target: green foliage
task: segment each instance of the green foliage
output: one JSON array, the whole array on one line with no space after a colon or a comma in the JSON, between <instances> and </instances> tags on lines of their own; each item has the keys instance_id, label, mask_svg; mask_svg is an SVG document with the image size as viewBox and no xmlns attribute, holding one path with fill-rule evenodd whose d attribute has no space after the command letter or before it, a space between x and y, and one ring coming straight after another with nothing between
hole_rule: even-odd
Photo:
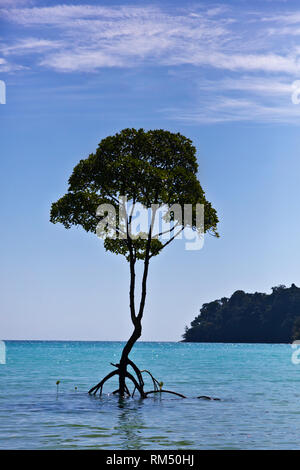
<instances>
[{"instance_id":1,"label":"green foliage","mask_svg":"<svg viewBox=\"0 0 300 470\"><path fill-rule=\"evenodd\" d=\"M191 327L186 329L183 337L185 342L229 342L287 343L300 338L300 289L293 284L289 289L282 285L272 288L272 294L259 293L249 294L242 291L237 291L229 298L223 298L203 305L198 316L191 323Z\"/></svg>"},{"instance_id":2,"label":"green foliage","mask_svg":"<svg viewBox=\"0 0 300 470\"><path fill-rule=\"evenodd\" d=\"M94 153L77 164L70 178L68 192L56 202L52 204L50 219L52 223L61 223L68 229L74 225L78 225L88 232L96 232L96 228L100 219L96 215L96 209L101 204L114 204L118 216L117 204L119 196L126 196L133 204L140 203L149 209L152 204L164 205L180 204L183 209L184 204L193 204L193 209L197 203L204 204L204 231L218 236L216 229L218 220L215 210L206 199L204 192L197 178L198 167L196 157L196 150L191 141L179 133L175 134L164 130L151 130L146 132L142 129L125 129L121 132L103 139ZM134 250L136 259L144 259L147 244L147 240L138 238L130 240L117 238L113 239L105 238L104 245L106 250L129 257L130 248ZM153 238L150 242L150 252L152 256L157 255L163 247L162 241ZM193 215L192 226L195 227L195 209Z\"/></svg>"}]
</instances>

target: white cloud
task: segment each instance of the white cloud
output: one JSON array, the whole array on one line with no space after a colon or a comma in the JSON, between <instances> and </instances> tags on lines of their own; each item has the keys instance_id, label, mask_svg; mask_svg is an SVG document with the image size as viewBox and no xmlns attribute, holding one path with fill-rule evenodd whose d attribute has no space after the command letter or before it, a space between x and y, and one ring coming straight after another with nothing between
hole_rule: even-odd
<instances>
[{"instance_id":1,"label":"white cloud","mask_svg":"<svg viewBox=\"0 0 300 470\"><path fill-rule=\"evenodd\" d=\"M290 80L284 80L281 78L275 79L267 77L260 77L242 76L234 79L229 78L217 81L202 81L198 84L200 89L204 89L228 91L244 91L256 94L265 95L272 95L274 96L279 95L290 96L293 90L293 86Z\"/></svg>"},{"instance_id":2,"label":"white cloud","mask_svg":"<svg viewBox=\"0 0 300 470\"><path fill-rule=\"evenodd\" d=\"M0 51L5 55L20 54L29 53L27 52L36 53L40 53L46 50L56 49L62 47L63 43L59 41L39 39L35 38L25 38L27 39L20 40L11 45L0 45Z\"/></svg>"},{"instance_id":3,"label":"white cloud","mask_svg":"<svg viewBox=\"0 0 300 470\"><path fill-rule=\"evenodd\" d=\"M30 5L33 3L32 0L0 0L0 7L13 7L25 5Z\"/></svg>"},{"instance_id":4,"label":"white cloud","mask_svg":"<svg viewBox=\"0 0 300 470\"><path fill-rule=\"evenodd\" d=\"M92 20L99 19L138 18L138 19L147 18L150 14L152 17L160 11L153 7L138 7L127 5L128 6L112 7L85 5L56 5L56 6L25 8L13 8L3 9L1 13L7 18L16 22L27 26L36 24L40 25L44 24L55 25L66 25L70 26L70 21L83 20L91 19Z\"/></svg>"},{"instance_id":5,"label":"white cloud","mask_svg":"<svg viewBox=\"0 0 300 470\"><path fill-rule=\"evenodd\" d=\"M83 71L87 72L103 67L128 66L128 63L120 57L114 57L99 51L84 50L74 51L68 54L67 52L50 55L46 58L40 61L40 65L49 67L62 72Z\"/></svg>"},{"instance_id":6,"label":"white cloud","mask_svg":"<svg viewBox=\"0 0 300 470\"><path fill-rule=\"evenodd\" d=\"M49 7L17 8L3 8L0 13L4 19L24 26L25 30L39 30L40 39L30 38L22 42L10 43L3 49L6 54L30 50L45 54L39 64L53 68L58 71L91 71L101 67L128 66L147 62L168 65L190 64L196 66L207 66L224 70L278 72L293 74L300 73L300 63L294 46L289 52L276 50L272 44L264 43L263 30L256 30L256 40L247 30L250 26L245 17L233 18L231 10L226 16L227 9L223 7L212 7L205 10L198 9L184 12L173 10L168 13L156 7L140 7L132 6L110 7L87 5L57 5ZM55 35L57 39L53 41L50 37L42 37L41 34L51 36ZM47 25L47 29L40 30L42 25ZM240 26L244 20L244 31ZM258 21L258 26L264 21Z\"/></svg>"},{"instance_id":7,"label":"white cloud","mask_svg":"<svg viewBox=\"0 0 300 470\"><path fill-rule=\"evenodd\" d=\"M200 104L198 110L192 109L180 109L174 108L161 110L170 119L192 123L207 124L229 122L250 122L273 123L300 124L300 107L291 103L279 103L271 105L267 105L254 101L243 99L231 99L220 97L211 103L205 103L204 106Z\"/></svg>"},{"instance_id":8,"label":"white cloud","mask_svg":"<svg viewBox=\"0 0 300 470\"><path fill-rule=\"evenodd\" d=\"M300 12L274 15L245 8L233 8L210 4L197 4L193 7L177 8L126 5L115 7L92 5L55 5L46 7L34 6L30 8L18 7L18 2L6 0L1 3L0 16L18 30L20 35L0 43L0 52L5 57L0 64L0 70L9 72L18 69L7 61L12 57L21 63L26 58L33 68L37 67L49 68L58 72L93 72L106 67L162 66L182 69L186 66L192 66L194 71L201 71L214 77L194 84L197 91L201 113L188 110L175 110L180 119L201 122L214 122L236 120L280 121L285 122L299 120L299 108L289 102L293 80L300 79L300 49L295 40L300 31Z\"/></svg>"},{"instance_id":9,"label":"white cloud","mask_svg":"<svg viewBox=\"0 0 300 470\"><path fill-rule=\"evenodd\" d=\"M25 68L23 66L7 62L6 59L0 57L0 72L5 73L14 72Z\"/></svg>"},{"instance_id":10,"label":"white cloud","mask_svg":"<svg viewBox=\"0 0 300 470\"><path fill-rule=\"evenodd\" d=\"M178 54L185 54L186 61L190 49L197 43L200 48L209 46L213 49L222 45L227 39L230 33L227 27L228 19L213 18L213 11L208 14L203 12L194 16L180 13L174 14L168 14L157 8L151 7L125 7L116 8L82 5L73 6L61 5L62 6L9 9L1 9L0 13L5 19L23 26L31 31L40 30L42 25L47 25L47 31L49 35L55 34L62 44L60 51L55 54L51 53L44 56L40 63L62 71L69 70L92 70L101 67L129 64L134 65L136 61L147 61L166 62L166 58L170 57L170 62L175 61ZM8 54L9 46L12 52L20 46L13 44L9 44L6 49Z\"/></svg>"},{"instance_id":11,"label":"white cloud","mask_svg":"<svg viewBox=\"0 0 300 470\"><path fill-rule=\"evenodd\" d=\"M170 119L192 123L207 124L225 122L233 122L237 121L241 122L282 123L295 123L300 124L300 105L295 105L292 100L292 95L296 88L299 89L298 98L300 95L300 89L299 82L292 82L285 77L269 77L265 75L264 77L254 77L250 75L239 75L234 78L227 78L216 80L198 79L193 75L193 81L197 83L193 106L179 107L162 109L163 114Z\"/></svg>"},{"instance_id":12,"label":"white cloud","mask_svg":"<svg viewBox=\"0 0 300 470\"><path fill-rule=\"evenodd\" d=\"M262 17L261 20L265 22L270 22L279 23L280 25L287 24L295 24L300 23L300 11L298 10L299 11L295 10L297 11L283 12L279 15L270 14L267 16Z\"/></svg>"},{"instance_id":13,"label":"white cloud","mask_svg":"<svg viewBox=\"0 0 300 470\"><path fill-rule=\"evenodd\" d=\"M204 50L197 50L193 52L186 50L182 53L173 57L170 57L167 63L173 65L183 64L202 65L206 65L224 70L243 71L283 72L290 74L295 74L300 73L300 63L298 57L294 55L284 56L276 54L232 54L213 51L209 54Z\"/></svg>"}]
</instances>

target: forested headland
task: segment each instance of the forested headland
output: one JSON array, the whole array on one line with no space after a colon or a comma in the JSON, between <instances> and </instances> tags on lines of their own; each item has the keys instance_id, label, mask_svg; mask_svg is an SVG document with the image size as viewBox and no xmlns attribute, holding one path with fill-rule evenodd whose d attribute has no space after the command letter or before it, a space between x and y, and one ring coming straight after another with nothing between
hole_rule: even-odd
<instances>
[{"instance_id":1,"label":"forested headland","mask_svg":"<svg viewBox=\"0 0 300 470\"><path fill-rule=\"evenodd\" d=\"M241 290L235 291L230 298L224 297L218 300L203 304L199 314L191 323L190 327L185 330L183 342L214 342L247 343L289 343L300 338L300 288L293 284L288 288L283 285L272 287L272 294L260 293L246 293Z\"/></svg>"}]
</instances>

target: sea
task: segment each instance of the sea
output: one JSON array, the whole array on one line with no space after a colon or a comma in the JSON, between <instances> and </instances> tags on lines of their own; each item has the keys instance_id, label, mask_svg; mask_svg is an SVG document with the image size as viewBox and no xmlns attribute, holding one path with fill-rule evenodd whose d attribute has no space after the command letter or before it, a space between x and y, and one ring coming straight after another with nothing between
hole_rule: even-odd
<instances>
[{"instance_id":1,"label":"sea","mask_svg":"<svg viewBox=\"0 0 300 470\"><path fill-rule=\"evenodd\" d=\"M136 392L133 398L120 398L112 393L117 387L117 381L114 377L105 384L102 397L89 396L87 391L114 368L111 364L119 360L124 343L119 342L41 341L5 341L6 356L0 362L0 449L75 449L140 450L149 449L164 450L195 449L300 449L300 367L298 355L300 345L278 344L248 344L149 342L138 342L132 351L131 358L140 368L149 370L157 380L163 382L163 388L184 394L186 399L165 393L151 395L142 401ZM145 373L146 390L154 389L150 377ZM221 400L207 400L196 397L210 396Z\"/></svg>"}]
</instances>

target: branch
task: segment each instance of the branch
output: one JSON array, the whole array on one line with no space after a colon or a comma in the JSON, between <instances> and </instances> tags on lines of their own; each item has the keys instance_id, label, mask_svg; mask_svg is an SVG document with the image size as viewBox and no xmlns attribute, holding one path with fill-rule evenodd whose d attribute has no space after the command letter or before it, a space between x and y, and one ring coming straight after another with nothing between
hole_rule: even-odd
<instances>
[{"instance_id":1,"label":"branch","mask_svg":"<svg viewBox=\"0 0 300 470\"><path fill-rule=\"evenodd\" d=\"M105 191L110 198L118 205L119 205L119 200L109 193L106 187L103 186L104 191Z\"/></svg>"},{"instance_id":2,"label":"branch","mask_svg":"<svg viewBox=\"0 0 300 470\"><path fill-rule=\"evenodd\" d=\"M145 304L146 294L146 286L148 273L149 261L151 256L150 255L150 251L152 235L152 229L154 222L156 213L156 209L152 211L151 223L149 231L148 236L145 255L144 268L142 284L142 292L139 311L137 318L140 322L141 321L143 314Z\"/></svg>"},{"instance_id":3,"label":"branch","mask_svg":"<svg viewBox=\"0 0 300 470\"><path fill-rule=\"evenodd\" d=\"M163 232L157 233L155 236L154 234L152 238L155 238L160 236L164 234L169 232L170 234L179 224L179 222L177 222L172 228Z\"/></svg>"},{"instance_id":4,"label":"branch","mask_svg":"<svg viewBox=\"0 0 300 470\"><path fill-rule=\"evenodd\" d=\"M126 216L127 232L127 238L129 234L129 238L131 239L132 232L131 231L131 225L133 213L135 206L135 199L133 199L133 202L131 211L129 217L128 221L127 218L127 213L126 211ZM129 226L129 230L128 228Z\"/></svg>"},{"instance_id":5,"label":"branch","mask_svg":"<svg viewBox=\"0 0 300 470\"><path fill-rule=\"evenodd\" d=\"M160 251L169 244L183 231L185 227L182 227L174 236L163 245L162 246L159 251ZM150 258L155 255L153 254L148 258Z\"/></svg>"},{"instance_id":6,"label":"branch","mask_svg":"<svg viewBox=\"0 0 300 470\"><path fill-rule=\"evenodd\" d=\"M90 216L95 219L99 222L100 222L107 216L104 216L101 218L94 214L90 211L87 211ZM107 222L106 222L109 228L110 227L113 231L114 229L117 233L121 233L125 234L125 232L120 229L121 228L115 227L111 225Z\"/></svg>"},{"instance_id":7,"label":"branch","mask_svg":"<svg viewBox=\"0 0 300 470\"><path fill-rule=\"evenodd\" d=\"M133 255L132 243L131 239L128 239L127 242L129 248L129 252L130 274L130 293L129 291L130 305L131 319L134 326L136 326L137 319L135 311L135 296L134 298L135 292L135 268L136 256Z\"/></svg>"}]
</instances>

